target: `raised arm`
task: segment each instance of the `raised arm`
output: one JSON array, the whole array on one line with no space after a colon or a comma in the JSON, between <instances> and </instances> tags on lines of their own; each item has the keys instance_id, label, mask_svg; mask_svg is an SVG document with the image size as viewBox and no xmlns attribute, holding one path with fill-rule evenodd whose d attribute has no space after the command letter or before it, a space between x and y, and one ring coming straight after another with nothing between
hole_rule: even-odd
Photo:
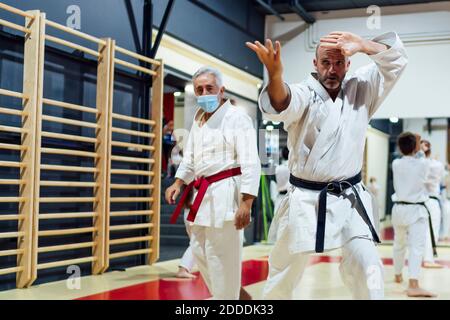
<instances>
[{"instance_id":1,"label":"raised arm","mask_svg":"<svg viewBox=\"0 0 450 320\"><path fill-rule=\"evenodd\" d=\"M263 115L264 119L272 121L284 122L285 130L292 123L301 118L302 114L309 104L310 94L309 90L305 85L299 84L286 84L283 79L283 67L281 59L281 45L277 40L275 43L275 49L271 40L267 39L265 46L256 40L254 43L247 42L246 45L257 54L258 58L264 65L268 73L268 83L263 89L259 98L259 107Z\"/></svg>"},{"instance_id":2,"label":"raised arm","mask_svg":"<svg viewBox=\"0 0 450 320\"><path fill-rule=\"evenodd\" d=\"M279 41L275 41L275 49L271 40L267 39L264 46L258 40L253 43L247 42L246 45L257 54L258 58L264 65L268 73L269 78L267 88L271 103L274 109L278 112L285 110L288 106L290 102L290 92L288 87L283 80L283 66L281 60L281 45Z\"/></svg>"}]
</instances>

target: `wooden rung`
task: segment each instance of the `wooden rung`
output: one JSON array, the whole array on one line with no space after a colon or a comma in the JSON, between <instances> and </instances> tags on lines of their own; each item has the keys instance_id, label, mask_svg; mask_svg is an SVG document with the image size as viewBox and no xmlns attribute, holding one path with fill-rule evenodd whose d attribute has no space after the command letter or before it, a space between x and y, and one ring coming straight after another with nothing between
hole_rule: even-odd
<instances>
[{"instance_id":1,"label":"wooden rung","mask_svg":"<svg viewBox=\"0 0 450 320\"><path fill-rule=\"evenodd\" d=\"M0 89L0 95L3 95L18 98L24 99L28 99L28 97L22 93L17 92L9 90L4 89Z\"/></svg>"},{"instance_id":2,"label":"wooden rung","mask_svg":"<svg viewBox=\"0 0 450 320\"><path fill-rule=\"evenodd\" d=\"M0 179L0 185L20 185L25 183L25 181L24 180L10 179Z\"/></svg>"},{"instance_id":3,"label":"wooden rung","mask_svg":"<svg viewBox=\"0 0 450 320\"><path fill-rule=\"evenodd\" d=\"M18 255L23 254L24 250L25 249L14 249L12 250L6 250L0 251L0 257L5 256Z\"/></svg>"},{"instance_id":4,"label":"wooden rung","mask_svg":"<svg viewBox=\"0 0 450 320\"><path fill-rule=\"evenodd\" d=\"M13 273L20 272L24 270L24 267L20 266L21 267L14 267L2 269L0 269L0 275L3 275Z\"/></svg>"},{"instance_id":5,"label":"wooden rung","mask_svg":"<svg viewBox=\"0 0 450 320\"><path fill-rule=\"evenodd\" d=\"M2 232L4 233L0 233L0 239L12 238L16 238L21 237L25 235L25 232Z\"/></svg>"},{"instance_id":6,"label":"wooden rung","mask_svg":"<svg viewBox=\"0 0 450 320\"><path fill-rule=\"evenodd\" d=\"M0 203L15 202L19 202L19 203L27 201L25 197L0 197Z\"/></svg>"},{"instance_id":7,"label":"wooden rung","mask_svg":"<svg viewBox=\"0 0 450 320\"><path fill-rule=\"evenodd\" d=\"M148 228L153 227L153 223L144 223L140 224L134 224L124 225L110 226L110 231L118 231L127 230L140 229L144 229Z\"/></svg>"},{"instance_id":8,"label":"wooden rung","mask_svg":"<svg viewBox=\"0 0 450 320\"><path fill-rule=\"evenodd\" d=\"M153 238L153 236L143 236L141 237L134 237L118 239L110 240L109 243L111 245L123 244L136 242L151 241Z\"/></svg>"},{"instance_id":9,"label":"wooden rung","mask_svg":"<svg viewBox=\"0 0 450 320\"><path fill-rule=\"evenodd\" d=\"M16 127L0 125L0 131L10 132L15 133L27 133L28 131L28 130L18 127Z\"/></svg>"},{"instance_id":10,"label":"wooden rung","mask_svg":"<svg viewBox=\"0 0 450 320\"><path fill-rule=\"evenodd\" d=\"M146 249L141 249L129 251L114 253L110 254L108 258L112 259L129 256L136 255L151 253L153 250L150 248Z\"/></svg>"},{"instance_id":11,"label":"wooden rung","mask_svg":"<svg viewBox=\"0 0 450 320\"><path fill-rule=\"evenodd\" d=\"M84 167L72 166L52 165L42 165L40 166L41 170L48 170L59 171L78 172L82 172L95 173L99 171L98 169L91 167Z\"/></svg>"},{"instance_id":12,"label":"wooden rung","mask_svg":"<svg viewBox=\"0 0 450 320\"><path fill-rule=\"evenodd\" d=\"M38 270L46 269L63 266L70 265L74 265L96 261L98 259L95 257L85 257L87 258L82 258L66 260L53 262L47 263L38 264L37 267Z\"/></svg>"},{"instance_id":13,"label":"wooden rung","mask_svg":"<svg viewBox=\"0 0 450 320\"><path fill-rule=\"evenodd\" d=\"M68 244L63 245L59 245L42 247L38 248L38 253L49 252L60 251L64 250L77 249L93 247L95 246L95 242L86 242L82 243Z\"/></svg>"},{"instance_id":14,"label":"wooden rung","mask_svg":"<svg viewBox=\"0 0 450 320\"><path fill-rule=\"evenodd\" d=\"M131 216L144 215L149 216L153 214L153 210L140 210L136 211L116 211L110 212L110 217L114 217Z\"/></svg>"},{"instance_id":15,"label":"wooden rung","mask_svg":"<svg viewBox=\"0 0 450 320\"><path fill-rule=\"evenodd\" d=\"M0 113L3 114L13 115L20 116L26 116L27 114L27 113L20 110L13 109L0 107Z\"/></svg>"},{"instance_id":16,"label":"wooden rung","mask_svg":"<svg viewBox=\"0 0 450 320\"><path fill-rule=\"evenodd\" d=\"M22 220L26 217L24 215L14 214L3 214L1 215L0 216L0 221L9 221L18 220Z\"/></svg>"},{"instance_id":17,"label":"wooden rung","mask_svg":"<svg viewBox=\"0 0 450 320\"><path fill-rule=\"evenodd\" d=\"M150 184L111 184L110 187L112 189L132 190L143 190L141 189L149 190L154 189L154 185Z\"/></svg>"},{"instance_id":18,"label":"wooden rung","mask_svg":"<svg viewBox=\"0 0 450 320\"><path fill-rule=\"evenodd\" d=\"M43 153L52 154L67 155L74 156L78 156L94 158L98 158L100 156L96 153L92 152L81 151L66 149L46 148L41 148L41 152Z\"/></svg>"},{"instance_id":19,"label":"wooden rung","mask_svg":"<svg viewBox=\"0 0 450 320\"><path fill-rule=\"evenodd\" d=\"M66 235L77 234L88 233L93 232L97 230L95 227L85 227L87 228L82 228L64 229L52 230L38 231L38 236L55 236Z\"/></svg>"},{"instance_id":20,"label":"wooden rung","mask_svg":"<svg viewBox=\"0 0 450 320\"><path fill-rule=\"evenodd\" d=\"M111 197L110 200L111 203L118 203L135 202L152 202L154 201L153 197Z\"/></svg>"},{"instance_id":21,"label":"wooden rung","mask_svg":"<svg viewBox=\"0 0 450 320\"><path fill-rule=\"evenodd\" d=\"M63 187L90 187L94 188L99 186L99 184L94 182L82 182L62 181L42 181L41 179L40 185L43 186Z\"/></svg>"},{"instance_id":22,"label":"wooden rung","mask_svg":"<svg viewBox=\"0 0 450 320\"><path fill-rule=\"evenodd\" d=\"M97 198L93 197L43 197L39 198L39 203L66 203L64 202L71 203L82 203L97 202L98 200Z\"/></svg>"},{"instance_id":23,"label":"wooden rung","mask_svg":"<svg viewBox=\"0 0 450 320\"><path fill-rule=\"evenodd\" d=\"M83 127L94 128L98 128L98 125L95 123L85 121L81 121L69 119L58 117L43 115L42 120L59 123L66 124Z\"/></svg>"},{"instance_id":24,"label":"wooden rung","mask_svg":"<svg viewBox=\"0 0 450 320\"><path fill-rule=\"evenodd\" d=\"M154 172L150 171L135 170L121 169L111 169L111 174L115 174L132 175L139 175L150 176L154 176Z\"/></svg>"},{"instance_id":25,"label":"wooden rung","mask_svg":"<svg viewBox=\"0 0 450 320\"><path fill-rule=\"evenodd\" d=\"M93 212L81 212L77 213L58 213L44 214L40 213L39 216L39 220L57 219L72 218L89 218L97 216L97 214Z\"/></svg>"},{"instance_id":26,"label":"wooden rung","mask_svg":"<svg viewBox=\"0 0 450 320\"><path fill-rule=\"evenodd\" d=\"M49 20L45 20L45 23L49 26L53 27L53 28L61 30L84 39L93 42L104 45L107 43L103 40L92 36L76 30L57 23Z\"/></svg>"},{"instance_id":27,"label":"wooden rung","mask_svg":"<svg viewBox=\"0 0 450 320\"><path fill-rule=\"evenodd\" d=\"M45 39L52 42L57 43L64 46L87 53L96 57L100 57L100 54L96 51L77 44L68 41L55 37L49 35L45 35Z\"/></svg>"},{"instance_id":28,"label":"wooden rung","mask_svg":"<svg viewBox=\"0 0 450 320\"><path fill-rule=\"evenodd\" d=\"M26 164L21 162L7 161L0 161L0 167L20 168L26 167Z\"/></svg>"},{"instance_id":29,"label":"wooden rung","mask_svg":"<svg viewBox=\"0 0 450 320\"><path fill-rule=\"evenodd\" d=\"M28 28L26 28L17 24L13 23L10 22L2 19L0 19L0 25L2 25L16 30L24 32L26 34L32 33L30 32L32 31Z\"/></svg>"},{"instance_id":30,"label":"wooden rung","mask_svg":"<svg viewBox=\"0 0 450 320\"><path fill-rule=\"evenodd\" d=\"M119 52L137 59L142 61L147 62L151 64L157 65L158 66L162 64L158 61L147 57L136 53L120 47L119 46L115 46L115 51Z\"/></svg>"},{"instance_id":31,"label":"wooden rung","mask_svg":"<svg viewBox=\"0 0 450 320\"><path fill-rule=\"evenodd\" d=\"M120 128L112 127L112 132L113 132L130 135L135 136L145 137L150 138L154 138L155 136L155 134L146 132L131 130L125 129Z\"/></svg>"},{"instance_id":32,"label":"wooden rung","mask_svg":"<svg viewBox=\"0 0 450 320\"><path fill-rule=\"evenodd\" d=\"M26 146L10 144L0 143L0 149L15 150L20 150L18 151L25 150L28 148Z\"/></svg>"},{"instance_id":33,"label":"wooden rung","mask_svg":"<svg viewBox=\"0 0 450 320\"><path fill-rule=\"evenodd\" d=\"M101 114L100 113L96 108L92 108L64 102L54 100L45 98L43 100L44 105L45 104L65 108L79 111L97 114Z\"/></svg>"},{"instance_id":34,"label":"wooden rung","mask_svg":"<svg viewBox=\"0 0 450 320\"><path fill-rule=\"evenodd\" d=\"M157 123L156 122L152 120L138 118L136 117L127 116L115 113L112 113L112 118L115 119L128 121L132 122L145 124L153 126Z\"/></svg>"},{"instance_id":35,"label":"wooden rung","mask_svg":"<svg viewBox=\"0 0 450 320\"><path fill-rule=\"evenodd\" d=\"M51 132L42 131L41 135L43 136L41 137L53 138L66 140L92 143L96 143L99 141L95 138L85 137L81 136L64 134Z\"/></svg>"},{"instance_id":36,"label":"wooden rung","mask_svg":"<svg viewBox=\"0 0 450 320\"><path fill-rule=\"evenodd\" d=\"M111 160L114 161L130 162L135 163L141 163L154 164L156 160L152 159L142 158L133 157L113 156L115 155L111 156Z\"/></svg>"},{"instance_id":37,"label":"wooden rung","mask_svg":"<svg viewBox=\"0 0 450 320\"><path fill-rule=\"evenodd\" d=\"M33 15L28 13L24 11L11 6L5 4L0 2L0 8L15 14L30 18L32 20L34 20L34 16Z\"/></svg>"},{"instance_id":38,"label":"wooden rung","mask_svg":"<svg viewBox=\"0 0 450 320\"><path fill-rule=\"evenodd\" d=\"M131 69L145 73L153 76L157 74L156 72L150 69L142 67L132 63L127 62L123 60L115 58L114 61L117 64L127 67Z\"/></svg>"},{"instance_id":39,"label":"wooden rung","mask_svg":"<svg viewBox=\"0 0 450 320\"><path fill-rule=\"evenodd\" d=\"M130 143L126 142L112 141L111 144L113 146L119 147L132 148L138 150L145 150L154 151L156 147L152 146L145 145Z\"/></svg>"}]
</instances>

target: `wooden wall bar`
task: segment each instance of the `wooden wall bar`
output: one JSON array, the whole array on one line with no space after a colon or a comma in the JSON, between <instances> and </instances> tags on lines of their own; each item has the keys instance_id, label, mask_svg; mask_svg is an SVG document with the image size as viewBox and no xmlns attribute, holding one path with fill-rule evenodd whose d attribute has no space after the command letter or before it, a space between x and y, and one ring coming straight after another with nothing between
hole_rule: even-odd
<instances>
[{"instance_id":1,"label":"wooden wall bar","mask_svg":"<svg viewBox=\"0 0 450 320\"><path fill-rule=\"evenodd\" d=\"M0 166L17 170L17 177L0 180L1 186L18 186L17 196L0 197L0 203L11 203L18 206L18 211L0 215L0 221L17 221L17 230L0 230L0 239L17 238L17 248L0 248L0 257L17 255L17 264L0 269L0 275L16 273L16 284L18 288L30 287L38 276L38 270L62 267L70 265L92 263L92 274L100 274L108 270L110 260L136 255L147 255L149 264L155 262L159 255L160 175L161 165L163 74L163 63L119 47L110 38L100 39L47 20L45 14L36 10L24 12L0 2L0 10L5 10L24 17L24 25L19 25L0 19L0 25L24 33L24 58L23 93L0 88L0 94L22 100L22 111L0 105L0 114L22 118L21 127L0 124L0 131L19 135L21 144L0 143L0 151L7 150L17 153L20 161L0 160ZM88 106L44 97L44 70L46 41L83 52L97 60L96 106ZM145 119L140 116L115 113L113 108L114 72L116 64L133 72L142 72L153 78L152 100L149 106L149 117ZM63 203L87 204L91 209L78 212L45 212L46 205ZM96 117L94 121L75 119L48 113L47 106L73 110ZM91 255L62 259L39 259L43 255L54 252L78 249L82 250L91 249ZM42 123L51 123L76 127L93 132L93 135L76 135L47 130ZM51 35L53 28L91 42L98 48L95 50ZM58 157L78 157L92 161L92 166L78 166L47 162ZM60 228L54 221L62 219L92 219L90 225L74 228ZM67 181L44 178L48 172L67 173L81 178ZM92 196L77 192L77 196L61 196L68 187L92 191ZM85 239L65 244L53 239L73 235L84 235ZM79 150L64 148L64 141L92 146L90 150ZM143 208L137 210L111 210L112 206L133 203ZM120 250L114 249L132 243L141 243L140 249ZM122 232L130 230L139 232L139 236L121 237ZM46 139L61 141L61 145L44 146ZM116 148L133 151L133 155L115 154ZM138 63L127 62L132 58L152 66L146 68ZM130 217L137 219L137 223L122 222ZM81 179L82 174L92 175L92 180ZM127 196L117 196L117 190ZM137 192L132 197L126 192ZM132 184L129 179L140 182ZM90 240L86 240L86 235L91 235ZM126 138L116 140L117 136ZM126 167L135 165L139 168Z\"/></svg>"}]
</instances>

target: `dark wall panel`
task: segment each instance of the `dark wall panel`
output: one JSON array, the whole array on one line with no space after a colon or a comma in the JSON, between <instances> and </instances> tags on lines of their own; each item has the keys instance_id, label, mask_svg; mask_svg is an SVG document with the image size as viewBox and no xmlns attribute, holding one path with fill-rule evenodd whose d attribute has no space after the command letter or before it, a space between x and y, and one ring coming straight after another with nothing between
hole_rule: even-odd
<instances>
[{"instance_id":1,"label":"dark wall panel","mask_svg":"<svg viewBox=\"0 0 450 320\"><path fill-rule=\"evenodd\" d=\"M218 11L214 14L200 7L193 2L187 0L175 1L171 19L168 21L166 32L175 37L209 53L218 58L252 74L262 78L263 74L262 66L254 53L245 46L246 41L262 40L264 35L264 19L248 19L249 12L253 15L258 14L248 6L247 1L227 1L228 5L223 1L201 1ZM154 25L159 26L165 8L169 0L154 1ZM230 25L226 20L230 19L237 23L239 26ZM247 20L251 22L253 26L247 29ZM215 6L211 5L215 2Z\"/></svg>"},{"instance_id":2,"label":"dark wall panel","mask_svg":"<svg viewBox=\"0 0 450 320\"><path fill-rule=\"evenodd\" d=\"M247 71L259 77L263 77L263 69L256 56L245 45L246 41L262 40L264 35L264 16L253 8L251 0L176 0L166 29L167 33L183 41L239 68ZM4 2L24 10L39 9L47 13L47 18L65 25L70 14L66 12L70 5L79 5L81 13L81 31L99 37L111 37L117 40L117 44L125 48L140 52L142 44L143 8L144 0L29 0L25 1L11 0L4 0ZM153 6L154 10L153 21L155 28L160 25L168 0L153 0ZM16 22L22 24L23 19L0 10L0 18L13 17ZM77 39L77 43L92 47L92 42ZM60 35L60 31L52 30L52 34L56 36Z\"/></svg>"}]
</instances>

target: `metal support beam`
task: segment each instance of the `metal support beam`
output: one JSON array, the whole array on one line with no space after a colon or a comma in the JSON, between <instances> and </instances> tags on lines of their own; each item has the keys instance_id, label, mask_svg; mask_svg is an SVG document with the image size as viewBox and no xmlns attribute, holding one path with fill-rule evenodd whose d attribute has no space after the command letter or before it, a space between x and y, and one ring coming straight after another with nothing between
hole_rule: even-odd
<instances>
[{"instance_id":1,"label":"metal support beam","mask_svg":"<svg viewBox=\"0 0 450 320\"><path fill-rule=\"evenodd\" d=\"M153 23L153 5L152 0L145 0L143 10L143 20L142 43L142 49L141 54L147 57L151 56L152 39L153 31L152 33ZM140 62L143 67L147 68L151 68L150 64L146 62ZM150 83L151 87L151 81L152 77L147 74L141 76L145 76ZM148 103L144 104L148 106Z\"/></svg>"},{"instance_id":2,"label":"metal support beam","mask_svg":"<svg viewBox=\"0 0 450 320\"><path fill-rule=\"evenodd\" d=\"M136 20L134 15L133 8L131 2L131 0L125 0L125 4L127 13L129 19L133 37L134 43L136 48L136 52L137 52L141 53L142 51L139 39L138 33Z\"/></svg>"},{"instance_id":3,"label":"metal support beam","mask_svg":"<svg viewBox=\"0 0 450 320\"><path fill-rule=\"evenodd\" d=\"M316 21L314 17L305 10L298 0L290 0L289 5L292 10L303 19L306 23L311 24L312 24Z\"/></svg>"},{"instance_id":4,"label":"metal support beam","mask_svg":"<svg viewBox=\"0 0 450 320\"><path fill-rule=\"evenodd\" d=\"M143 10L143 21L142 44L142 54L147 57L151 57L151 53L153 30L153 4L152 0L145 0ZM143 96L141 102L140 115L142 119L149 119L151 112L150 108L151 104L151 89L153 85L152 77L148 74L142 74L142 77L146 80L142 82L143 84ZM138 219L139 223L144 223L148 222L146 216L142 216ZM141 255L140 254L139 259L140 264L145 264L146 260L145 256ZM138 180L140 184L146 184L146 178L141 176ZM152 68L149 63L141 61L142 66L146 68ZM138 124L138 130L145 131L146 129L144 124ZM140 203L138 209L141 210L145 210L147 206L143 203ZM142 144L145 143L144 138L138 138L138 143ZM141 242L139 249L145 249L145 242ZM145 230L140 230L140 236L146 236ZM139 192L139 196L145 196L145 193Z\"/></svg>"},{"instance_id":5,"label":"metal support beam","mask_svg":"<svg viewBox=\"0 0 450 320\"><path fill-rule=\"evenodd\" d=\"M270 0L269 1L268 3L263 0L256 0L257 3L262 6L265 10L279 18L282 21L286 20L285 19L284 17L273 8L271 4L273 2Z\"/></svg>"},{"instance_id":6,"label":"metal support beam","mask_svg":"<svg viewBox=\"0 0 450 320\"><path fill-rule=\"evenodd\" d=\"M159 28L158 33L156 37L155 42L151 50L150 56L153 60L154 59L156 55L158 49L163 35L165 31L169 17L173 7L175 0L169 0L169 3L168 3L166 8Z\"/></svg>"}]
</instances>

